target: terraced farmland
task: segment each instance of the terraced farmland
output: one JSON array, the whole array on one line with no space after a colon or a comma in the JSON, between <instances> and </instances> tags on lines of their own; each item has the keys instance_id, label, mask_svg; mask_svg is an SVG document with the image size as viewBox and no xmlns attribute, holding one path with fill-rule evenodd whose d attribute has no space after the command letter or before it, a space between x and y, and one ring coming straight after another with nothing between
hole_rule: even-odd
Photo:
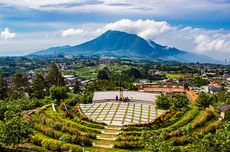
<instances>
[{"instance_id":1,"label":"terraced farmland","mask_svg":"<svg viewBox=\"0 0 230 152\"><path fill-rule=\"evenodd\" d=\"M187 142L184 137L189 135L193 136L194 135L205 134L217 128L222 122L217 117L216 112L209 109L201 109L194 105L190 105L181 109L177 109L171 108L165 112L161 111L159 112L160 116L155 119L155 115L154 110L151 105L120 103L100 103L96 104L89 104L70 107L68 111L66 110L64 105L56 107L57 112L54 112L50 106L36 109L34 113L24 113L23 117L29 121L34 127L33 131L28 142L20 146L40 151L82 151L82 145L84 142L84 147L86 151L94 151L98 152L109 151L148 151L145 147L144 140L146 137L153 136L159 136L164 133L164 141L174 140L179 145ZM83 111L86 115L82 114Z\"/></svg>"}]
</instances>

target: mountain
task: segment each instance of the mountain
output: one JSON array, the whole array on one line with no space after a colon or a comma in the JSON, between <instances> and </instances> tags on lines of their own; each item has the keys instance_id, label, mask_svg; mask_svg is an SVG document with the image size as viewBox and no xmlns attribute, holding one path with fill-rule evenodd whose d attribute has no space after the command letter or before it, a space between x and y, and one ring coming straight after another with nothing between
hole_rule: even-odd
<instances>
[{"instance_id":1,"label":"mountain","mask_svg":"<svg viewBox=\"0 0 230 152\"><path fill-rule=\"evenodd\" d=\"M101 55L106 56L121 57L137 59L141 59L154 60L158 59L167 60L172 60L182 62L189 62L212 63L218 63L220 62L206 56L179 50L173 47L163 46L156 43L151 40L146 40L134 34L130 34L125 32L109 30L98 37L92 40L79 45L73 46L53 47L46 50L39 51L29 55L30 56L47 56L55 54L58 55L70 54L77 55Z\"/></svg>"}]
</instances>

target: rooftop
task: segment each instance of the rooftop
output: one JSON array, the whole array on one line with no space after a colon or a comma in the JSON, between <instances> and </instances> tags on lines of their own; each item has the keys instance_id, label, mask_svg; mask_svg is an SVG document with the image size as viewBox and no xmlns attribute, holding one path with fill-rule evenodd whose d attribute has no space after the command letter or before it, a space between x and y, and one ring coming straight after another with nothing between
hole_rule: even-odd
<instances>
[{"instance_id":1,"label":"rooftop","mask_svg":"<svg viewBox=\"0 0 230 152\"><path fill-rule=\"evenodd\" d=\"M226 112L230 110L230 105L226 104L223 104L219 106L218 109L219 109L223 112Z\"/></svg>"}]
</instances>

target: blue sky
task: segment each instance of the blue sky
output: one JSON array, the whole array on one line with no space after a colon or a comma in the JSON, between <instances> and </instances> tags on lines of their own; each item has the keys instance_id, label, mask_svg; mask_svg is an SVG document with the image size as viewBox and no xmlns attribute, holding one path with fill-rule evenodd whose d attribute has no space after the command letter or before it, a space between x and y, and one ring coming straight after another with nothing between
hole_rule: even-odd
<instances>
[{"instance_id":1,"label":"blue sky","mask_svg":"<svg viewBox=\"0 0 230 152\"><path fill-rule=\"evenodd\" d=\"M61 0L0 0L0 55L24 55L39 50L48 48L53 46L74 45L81 43L96 37L109 29L119 30L137 34L146 39L151 39L161 44L176 47L183 50L204 54L223 61L226 57L230 62L230 0L152 0Z\"/></svg>"}]
</instances>

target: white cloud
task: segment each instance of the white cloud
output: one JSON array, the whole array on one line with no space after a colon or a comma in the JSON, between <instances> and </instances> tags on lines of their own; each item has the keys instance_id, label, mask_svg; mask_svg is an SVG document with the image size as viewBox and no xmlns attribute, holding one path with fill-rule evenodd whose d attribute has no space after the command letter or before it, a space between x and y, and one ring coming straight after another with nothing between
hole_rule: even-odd
<instances>
[{"instance_id":1,"label":"white cloud","mask_svg":"<svg viewBox=\"0 0 230 152\"><path fill-rule=\"evenodd\" d=\"M61 36L64 37L72 36L77 35L81 35L81 37L84 33L84 30L82 29L78 29L71 28L61 31Z\"/></svg>"},{"instance_id":2,"label":"white cloud","mask_svg":"<svg viewBox=\"0 0 230 152\"><path fill-rule=\"evenodd\" d=\"M6 40L11 39L15 37L16 33L11 33L9 29L10 28L5 28L4 30L0 32L0 38Z\"/></svg>"},{"instance_id":3,"label":"white cloud","mask_svg":"<svg viewBox=\"0 0 230 152\"><path fill-rule=\"evenodd\" d=\"M220 34L212 35L212 36L200 34L196 36L194 42L197 44L196 49L197 51L204 52L216 51L221 52L230 52L230 34Z\"/></svg>"},{"instance_id":4,"label":"white cloud","mask_svg":"<svg viewBox=\"0 0 230 152\"><path fill-rule=\"evenodd\" d=\"M95 32L101 33L103 30L103 32L107 30L118 30L136 34L142 37L147 39L155 37L164 33L170 30L174 29L174 27L172 27L166 22L157 22L153 20L140 20L142 19L137 20L123 19L113 23L110 23L101 28L100 28Z\"/></svg>"}]
</instances>

